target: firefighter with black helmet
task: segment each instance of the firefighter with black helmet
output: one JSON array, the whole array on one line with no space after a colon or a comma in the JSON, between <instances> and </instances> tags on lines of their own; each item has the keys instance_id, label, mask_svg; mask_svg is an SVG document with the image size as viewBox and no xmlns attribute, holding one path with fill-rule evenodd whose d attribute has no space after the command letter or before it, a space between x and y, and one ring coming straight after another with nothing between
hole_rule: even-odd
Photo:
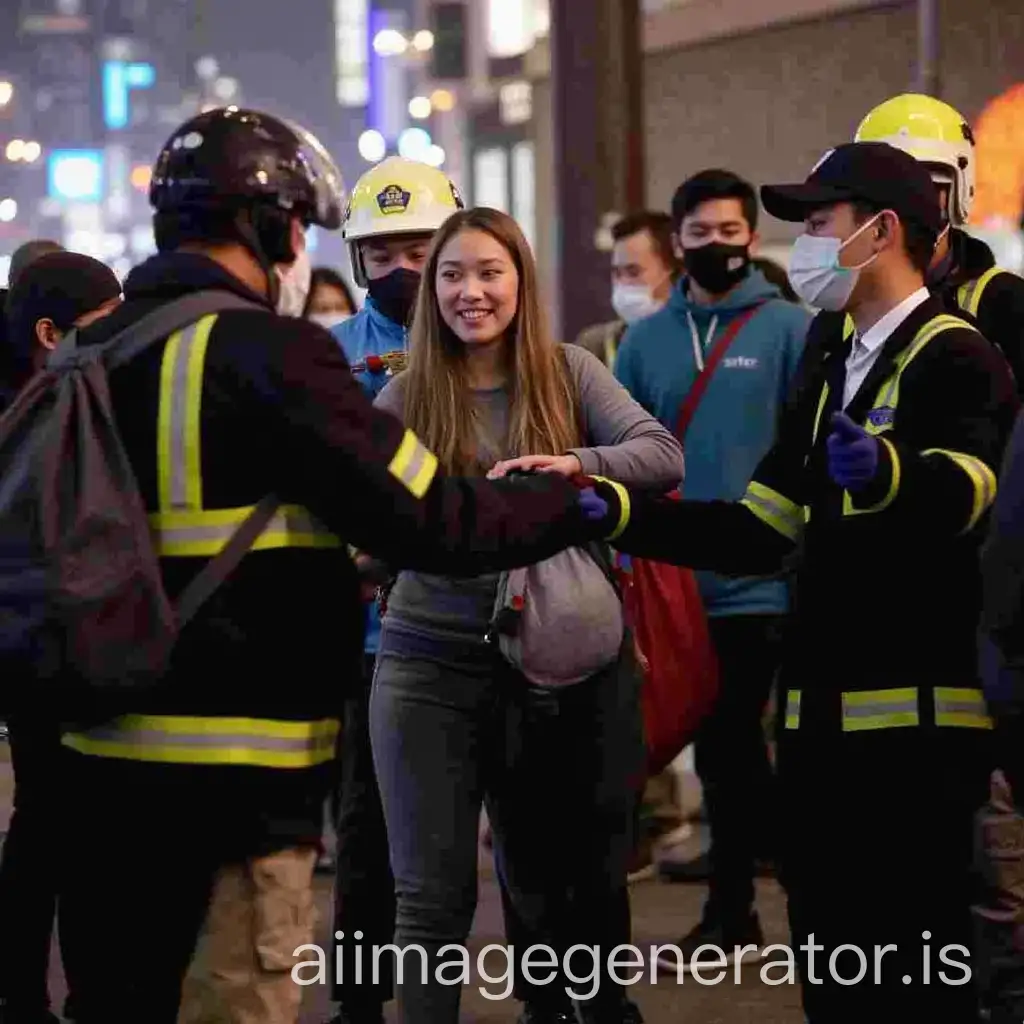
<instances>
[{"instance_id":1,"label":"firefighter with black helmet","mask_svg":"<svg viewBox=\"0 0 1024 1024\"><path fill-rule=\"evenodd\" d=\"M465 576L533 562L609 529L584 521L577 487L553 474L496 482L445 479L432 452L392 417L372 409L330 333L297 314L308 289L305 231L338 228L345 199L342 177L325 149L305 130L260 112L229 107L196 115L173 133L156 162L150 192L158 253L127 276L123 305L106 320L80 332L79 345L101 343L162 305L192 292L225 291L253 306L206 315L111 373L112 402L153 531L169 596L174 599L269 493L282 503L235 570L184 628L162 691L100 725L71 728L62 735L72 836L59 907L69 953L66 965L81 1024L177 1024L184 976L206 924L180 1021L287 1022L296 1020L303 989L291 979L293 966L313 960L300 976L316 978L317 955L301 948L313 940L312 877L346 686L359 682L363 616L350 544L396 565Z\"/></svg>"}]
</instances>

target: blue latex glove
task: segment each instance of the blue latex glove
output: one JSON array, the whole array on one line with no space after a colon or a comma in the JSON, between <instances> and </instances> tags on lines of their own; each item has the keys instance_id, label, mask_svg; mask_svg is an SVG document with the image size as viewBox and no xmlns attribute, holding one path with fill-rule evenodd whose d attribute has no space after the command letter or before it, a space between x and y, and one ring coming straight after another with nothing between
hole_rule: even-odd
<instances>
[{"instance_id":1,"label":"blue latex glove","mask_svg":"<svg viewBox=\"0 0 1024 1024\"><path fill-rule=\"evenodd\" d=\"M586 518L591 521L600 521L608 515L609 509L607 502L599 496L593 486L579 490L579 502Z\"/></svg>"},{"instance_id":2,"label":"blue latex glove","mask_svg":"<svg viewBox=\"0 0 1024 1024\"><path fill-rule=\"evenodd\" d=\"M829 473L833 481L847 491L854 492L866 486L875 476L879 461L879 442L862 427L856 424L844 412L837 412L831 417L832 431L827 440L828 464Z\"/></svg>"}]
</instances>

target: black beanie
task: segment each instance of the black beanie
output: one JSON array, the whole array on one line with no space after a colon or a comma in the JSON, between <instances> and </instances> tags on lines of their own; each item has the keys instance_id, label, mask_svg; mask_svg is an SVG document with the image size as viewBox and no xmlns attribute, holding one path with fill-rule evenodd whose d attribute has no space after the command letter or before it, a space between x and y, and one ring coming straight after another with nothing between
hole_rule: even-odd
<instances>
[{"instance_id":1,"label":"black beanie","mask_svg":"<svg viewBox=\"0 0 1024 1024\"><path fill-rule=\"evenodd\" d=\"M112 270L101 262L83 254L61 251L48 253L35 259L23 269L8 293L6 304L8 341L19 361L30 360L35 341L35 324L41 319L51 319L57 329L63 332L69 330L78 319L121 295L121 285Z\"/></svg>"}]
</instances>

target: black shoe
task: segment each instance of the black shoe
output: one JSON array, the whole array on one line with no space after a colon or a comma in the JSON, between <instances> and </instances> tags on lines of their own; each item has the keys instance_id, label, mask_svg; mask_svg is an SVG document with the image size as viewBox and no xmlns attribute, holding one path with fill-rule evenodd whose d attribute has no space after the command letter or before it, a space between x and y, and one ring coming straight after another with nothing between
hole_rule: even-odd
<instances>
[{"instance_id":1,"label":"black shoe","mask_svg":"<svg viewBox=\"0 0 1024 1024\"><path fill-rule=\"evenodd\" d=\"M6 1004L0 1000L0 1024L61 1024L61 1019L49 1010L26 1011Z\"/></svg>"},{"instance_id":2,"label":"black shoe","mask_svg":"<svg viewBox=\"0 0 1024 1024\"><path fill-rule=\"evenodd\" d=\"M692 883L705 882L709 879L711 872L710 860L707 853L703 853L690 861L679 861L663 860L658 865L658 874L662 880L672 883Z\"/></svg>"},{"instance_id":3,"label":"black shoe","mask_svg":"<svg viewBox=\"0 0 1024 1024\"><path fill-rule=\"evenodd\" d=\"M623 996L620 1002L612 1007L605 1002L597 1006L577 1002L578 1020L584 1024L644 1024L644 1020L638 1007L632 1002Z\"/></svg>"},{"instance_id":4,"label":"black shoe","mask_svg":"<svg viewBox=\"0 0 1024 1024\"><path fill-rule=\"evenodd\" d=\"M342 1008L325 1024L384 1024L384 1016L382 1006L372 1006L356 1009Z\"/></svg>"},{"instance_id":5,"label":"black shoe","mask_svg":"<svg viewBox=\"0 0 1024 1024\"><path fill-rule=\"evenodd\" d=\"M723 968L735 962L759 957L759 951L764 945L764 936L756 914L751 914L747 919L735 925L726 925L713 919L706 918L679 940L676 947L663 948L656 961L659 970L669 973L689 973L695 952L702 946L715 947L702 949L695 963L701 968Z\"/></svg>"},{"instance_id":6,"label":"black shoe","mask_svg":"<svg viewBox=\"0 0 1024 1024\"><path fill-rule=\"evenodd\" d=\"M518 1019L516 1024L576 1024L576 1017L571 1008L563 1010L527 1004Z\"/></svg>"}]
</instances>

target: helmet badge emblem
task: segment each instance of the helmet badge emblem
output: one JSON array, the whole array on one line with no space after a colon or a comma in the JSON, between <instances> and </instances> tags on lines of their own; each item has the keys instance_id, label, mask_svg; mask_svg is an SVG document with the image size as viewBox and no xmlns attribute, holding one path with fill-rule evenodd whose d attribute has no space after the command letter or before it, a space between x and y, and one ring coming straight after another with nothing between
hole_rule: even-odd
<instances>
[{"instance_id":1,"label":"helmet badge emblem","mask_svg":"<svg viewBox=\"0 0 1024 1024\"><path fill-rule=\"evenodd\" d=\"M405 212L411 199L411 194L395 184L388 184L376 197L377 205L383 215Z\"/></svg>"}]
</instances>

